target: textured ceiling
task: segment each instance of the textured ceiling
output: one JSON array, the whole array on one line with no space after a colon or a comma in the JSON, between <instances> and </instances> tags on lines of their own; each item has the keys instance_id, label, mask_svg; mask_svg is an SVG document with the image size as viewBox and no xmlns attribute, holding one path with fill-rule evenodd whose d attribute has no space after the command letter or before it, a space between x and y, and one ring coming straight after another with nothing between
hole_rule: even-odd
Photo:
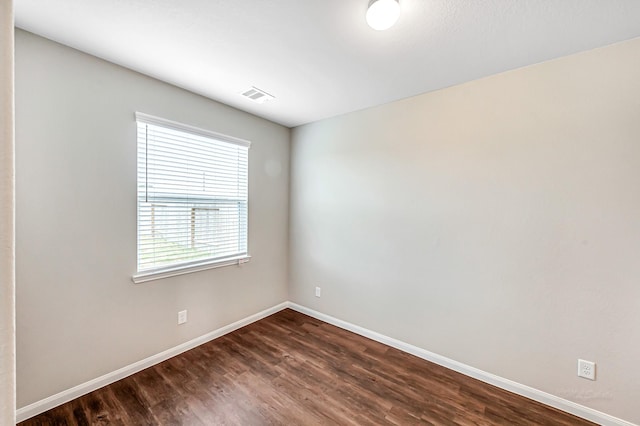
<instances>
[{"instance_id":1,"label":"textured ceiling","mask_svg":"<svg viewBox=\"0 0 640 426\"><path fill-rule=\"evenodd\" d=\"M427 92L542 61L640 36L640 0L401 0L402 14L397 24L387 31L374 31L367 26L364 18L368 0L18 0L15 5L17 26L61 43L287 126L293 126ZM252 85L276 96L276 100L263 104L256 104L238 95Z\"/></svg>"}]
</instances>

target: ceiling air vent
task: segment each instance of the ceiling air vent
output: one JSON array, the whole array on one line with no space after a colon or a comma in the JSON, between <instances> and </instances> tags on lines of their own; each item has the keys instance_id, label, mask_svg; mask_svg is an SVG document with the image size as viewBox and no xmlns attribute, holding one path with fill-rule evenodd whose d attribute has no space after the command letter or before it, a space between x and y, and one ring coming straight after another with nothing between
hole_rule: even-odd
<instances>
[{"instance_id":1,"label":"ceiling air vent","mask_svg":"<svg viewBox=\"0 0 640 426\"><path fill-rule=\"evenodd\" d=\"M261 104L274 99L275 97L269 94L262 90L252 86L250 89L242 93L242 95L251 100L257 103Z\"/></svg>"}]
</instances>

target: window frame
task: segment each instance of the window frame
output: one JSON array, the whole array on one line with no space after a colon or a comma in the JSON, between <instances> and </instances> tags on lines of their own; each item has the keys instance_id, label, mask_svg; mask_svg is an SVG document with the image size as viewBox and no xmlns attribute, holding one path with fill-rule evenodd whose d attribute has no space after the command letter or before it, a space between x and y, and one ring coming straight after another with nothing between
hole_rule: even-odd
<instances>
[{"instance_id":1,"label":"window frame","mask_svg":"<svg viewBox=\"0 0 640 426\"><path fill-rule=\"evenodd\" d=\"M247 174L247 207L246 230L246 253L241 255L218 258L208 258L160 267L138 271L140 250L139 244L140 210L140 204L138 190L136 190L136 273L132 275L132 280L135 284L159 279L211 269L233 265L241 265L250 261L251 257L249 253L249 178ZM136 136L136 158L138 158L138 134L137 125L141 123L163 127L169 129L236 145L250 149L251 142L243 139L219 133L193 126L139 112L135 112ZM138 172L136 172L136 187L140 185ZM249 173L249 158L247 154L247 173ZM136 170L138 167L138 161L136 161Z\"/></svg>"}]
</instances>

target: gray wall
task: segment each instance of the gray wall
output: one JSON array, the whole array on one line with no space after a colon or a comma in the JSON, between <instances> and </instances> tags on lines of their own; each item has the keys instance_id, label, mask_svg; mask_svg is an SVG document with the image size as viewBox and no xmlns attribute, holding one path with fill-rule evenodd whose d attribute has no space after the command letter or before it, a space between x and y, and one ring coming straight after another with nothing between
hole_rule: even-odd
<instances>
[{"instance_id":1,"label":"gray wall","mask_svg":"<svg viewBox=\"0 0 640 426\"><path fill-rule=\"evenodd\" d=\"M521 69L455 87L295 128L292 135L292 156L290 238L290 300L478 368L640 424L640 370L633 368L640 354L640 42L635 40ZM578 357L598 362L597 382L576 377ZM314 297L314 286L322 286L322 298Z\"/></svg>"},{"instance_id":2,"label":"gray wall","mask_svg":"<svg viewBox=\"0 0 640 426\"><path fill-rule=\"evenodd\" d=\"M289 131L288 129L22 31L17 32L16 49L17 242L17 354L18 408L165 350L287 300L287 258ZM250 264L222 268L135 285L130 279L136 270L136 139L135 110L253 141L250 153ZM188 308L189 322L177 327L177 311Z\"/></svg>"}]
</instances>

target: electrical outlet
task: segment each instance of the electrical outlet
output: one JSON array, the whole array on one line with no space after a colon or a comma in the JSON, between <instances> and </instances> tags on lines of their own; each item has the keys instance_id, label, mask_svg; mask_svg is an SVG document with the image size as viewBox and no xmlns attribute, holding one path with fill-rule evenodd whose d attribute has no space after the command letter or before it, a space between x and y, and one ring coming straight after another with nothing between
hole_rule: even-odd
<instances>
[{"instance_id":1,"label":"electrical outlet","mask_svg":"<svg viewBox=\"0 0 640 426\"><path fill-rule=\"evenodd\" d=\"M320 296L321 298L321 288L319 287L315 287L315 296L319 298Z\"/></svg>"},{"instance_id":2,"label":"electrical outlet","mask_svg":"<svg viewBox=\"0 0 640 426\"><path fill-rule=\"evenodd\" d=\"M178 312L178 325L183 324L187 322L187 310L183 310Z\"/></svg>"},{"instance_id":3,"label":"electrical outlet","mask_svg":"<svg viewBox=\"0 0 640 426\"><path fill-rule=\"evenodd\" d=\"M596 366L594 362L578 359L578 376L591 380L595 380Z\"/></svg>"}]
</instances>

